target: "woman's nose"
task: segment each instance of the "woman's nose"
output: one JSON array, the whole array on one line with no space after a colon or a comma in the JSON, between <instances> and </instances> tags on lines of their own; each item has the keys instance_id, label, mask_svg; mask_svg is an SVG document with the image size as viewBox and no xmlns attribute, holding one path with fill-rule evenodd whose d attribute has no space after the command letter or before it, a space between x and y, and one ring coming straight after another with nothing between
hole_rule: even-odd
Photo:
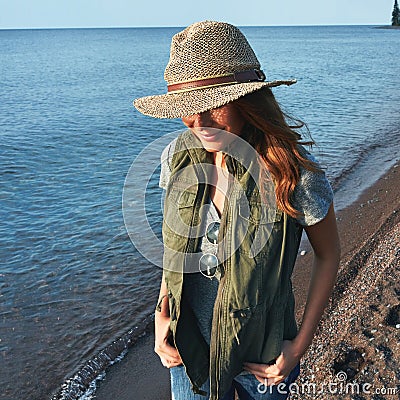
<instances>
[{"instance_id":1,"label":"woman's nose","mask_svg":"<svg viewBox=\"0 0 400 400\"><path fill-rule=\"evenodd\" d=\"M204 113L194 114L190 116L185 118L187 124L189 128L195 128L208 127L207 123L209 122L208 114L209 113L205 112Z\"/></svg>"}]
</instances>

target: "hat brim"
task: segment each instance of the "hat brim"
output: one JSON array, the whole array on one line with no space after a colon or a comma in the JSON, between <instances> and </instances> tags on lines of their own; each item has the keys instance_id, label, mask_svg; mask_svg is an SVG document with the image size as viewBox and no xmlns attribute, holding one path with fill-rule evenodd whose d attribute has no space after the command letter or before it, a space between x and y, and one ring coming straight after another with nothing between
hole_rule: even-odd
<instances>
[{"instance_id":1,"label":"hat brim","mask_svg":"<svg viewBox=\"0 0 400 400\"><path fill-rule=\"evenodd\" d=\"M211 87L179 92L173 92L161 95L148 96L136 99L133 103L137 110L143 114L157 118L168 118L166 119L181 118L187 116L204 112L224 105L248 94L256 91L264 87L273 87L283 85L290 85L296 83L296 80L288 80L286 81L256 82L250 82Z\"/></svg>"}]
</instances>

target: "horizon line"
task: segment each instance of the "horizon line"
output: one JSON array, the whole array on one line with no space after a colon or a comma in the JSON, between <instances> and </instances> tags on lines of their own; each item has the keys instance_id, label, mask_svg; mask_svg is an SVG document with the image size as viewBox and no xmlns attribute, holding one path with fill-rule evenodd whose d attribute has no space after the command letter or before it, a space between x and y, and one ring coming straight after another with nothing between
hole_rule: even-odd
<instances>
[{"instance_id":1,"label":"horizon line","mask_svg":"<svg viewBox=\"0 0 400 400\"><path fill-rule=\"evenodd\" d=\"M135 29L158 28L183 28L187 25L155 25L151 26L139 25L137 26L76 26L54 27L0 27L0 30L56 30L79 29ZM236 25L239 27L305 27L342 26L392 26L388 23L387 25L378 23L352 24L353 23L343 24L334 23L330 24L299 24L287 25L283 24L263 25Z\"/></svg>"}]
</instances>

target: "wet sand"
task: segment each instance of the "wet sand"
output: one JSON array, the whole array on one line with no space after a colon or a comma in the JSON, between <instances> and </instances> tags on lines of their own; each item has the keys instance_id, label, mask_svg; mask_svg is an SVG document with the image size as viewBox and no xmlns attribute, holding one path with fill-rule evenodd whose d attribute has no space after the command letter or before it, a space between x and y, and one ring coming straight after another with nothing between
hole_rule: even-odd
<instances>
[{"instance_id":1,"label":"wet sand","mask_svg":"<svg viewBox=\"0 0 400 400\"><path fill-rule=\"evenodd\" d=\"M395 165L377 182L363 193L357 201L337 214L342 250L342 257L337 284L312 345L302 360L302 371L299 383L313 383L321 393L303 393L290 397L294 399L314 398L327 399L398 399L399 395L389 394L381 392L396 386L399 392L400 372L400 217L399 195L400 166ZM153 335L151 330L133 346L123 360L109 369L104 380L99 383L95 398L99 400L170 400L168 370L163 367L153 351ZM311 268L312 256L309 246L306 241L300 248L308 253L298 258L293 276L294 291L296 298L296 314L299 322L303 313ZM340 391L345 382L360 384L370 384L368 393L348 395ZM326 386L331 382L336 382L336 393L329 393ZM342 375L335 375L341 371L346 371L348 381L340 381Z\"/></svg>"}]
</instances>

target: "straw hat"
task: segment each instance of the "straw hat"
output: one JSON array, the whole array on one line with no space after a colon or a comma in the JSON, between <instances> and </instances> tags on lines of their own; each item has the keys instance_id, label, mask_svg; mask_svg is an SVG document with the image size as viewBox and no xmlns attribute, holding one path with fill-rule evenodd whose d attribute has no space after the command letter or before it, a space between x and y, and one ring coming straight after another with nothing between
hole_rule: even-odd
<instances>
[{"instance_id":1,"label":"straw hat","mask_svg":"<svg viewBox=\"0 0 400 400\"><path fill-rule=\"evenodd\" d=\"M260 69L260 64L254 52L245 37L239 29L232 25L227 23L211 21L202 21L191 25L172 37L170 58L165 70L164 78L168 86L168 94L143 97L135 100L134 105L141 113L158 118L178 118L203 112L222 106L243 96L265 87L296 84L296 80L274 81L265 81L265 75Z\"/></svg>"}]
</instances>

